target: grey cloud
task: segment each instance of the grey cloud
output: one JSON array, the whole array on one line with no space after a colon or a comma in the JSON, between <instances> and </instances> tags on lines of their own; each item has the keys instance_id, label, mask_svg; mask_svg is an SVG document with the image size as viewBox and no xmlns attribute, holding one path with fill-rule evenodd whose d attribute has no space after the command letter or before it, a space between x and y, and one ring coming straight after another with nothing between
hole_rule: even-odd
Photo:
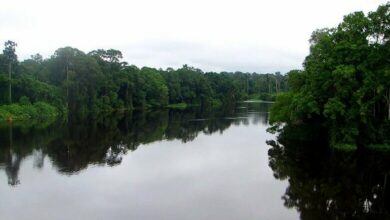
<instances>
[{"instance_id":1,"label":"grey cloud","mask_svg":"<svg viewBox=\"0 0 390 220\"><path fill-rule=\"evenodd\" d=\"M283 50L277 48L261 47L254 45L234 46L236 45L220 47L212 45L208 45L201 43L187 41L157 40L147 40L123 47L125 58L128 62L140 66L150 66L158 68L164 68L171 67L176 68L186 64L199 68L205 71L231 71L254 72L260 72L262 73L279 71L286 72L292 69L301 68L301 64L305 56L305 54Z\"/></svg>"}]
</instances>

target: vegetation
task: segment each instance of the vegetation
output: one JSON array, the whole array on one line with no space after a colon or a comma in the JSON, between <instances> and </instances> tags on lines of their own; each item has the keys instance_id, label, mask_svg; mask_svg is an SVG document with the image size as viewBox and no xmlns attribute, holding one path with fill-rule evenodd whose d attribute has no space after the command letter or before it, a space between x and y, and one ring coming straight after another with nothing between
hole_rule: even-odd
<instances>
[{"instance_id":1,"label":"vegetation","mask_svg":"<svg viewBox=\"0 0 390 220\"><path fill-rule=\"evenodd\" d=\"M20 103L0 106L0 121L5 120L11 121L14 120L25 120L29 119L42 120L53 119L60 115L59 111L54 107L44 102L37 102L33 104Z\"/></svg>"},{"instance_id":2,"label":"vegetation","mask_svg":"<svg viewBox=\"0 0 390 220\"><path fill-rule=\"evenodd\" d=\"M204 72L200 70L186 65L178 69L169 68L165 70L147 67L139 68L122 61L122 52L112 49L106 50L100 49L85 53L75 48L69 47L59 48L49 59L43 59L41 55L37 54L26 60L19 62L15 53L16 43L7 40L3 53L0 57L0 120L10 119L19 120L37 117L34 108L39 103L45 103L48 111L40 112L49 116L68 113L83 116L105 112L124 110L152 108L184 108L188 106L209 106L232 103L252 97L271 100L277 92L286 90L287 86L284 76L278 72L274 74L258 74L254 73L228 72L217 73L213 72ZM22 97L33 105L26 105L19 102L12 104L12 100L21 100Z\"/></svg>"},{"instance_id":3,"label":"vegetation","mask_svg":"<svg viewBox=\"0 0 390 220\"><path fill-rule=\"evenodd\" d=\"M168 105L168 108L173 109L185 109L189 106L185 103L175 103L177 104L172 104Z\"/></svg>"},{"instance_id":4,"label":"vegetation","mask_svg":"<svg viewBox=\"0 0 390 220\"><path fill-rule=\"evenodd\" d=\"M327 28L314 31L310 40L311 45L309 54L304 61L304 70L292 70L287 74L289 89L287 93L278 95L276 103L271 111L271 122L277 127L285 123L289 125L298 124L319 124L324 127L331 145L337 148L355 149L360 146L371 144L389 144L390 120L390 36L390 2L384 5L379 6L377 10L366 15L362 12L356 12L345 16L343 21L335 28Z\"/></svg>"}]
</instances>

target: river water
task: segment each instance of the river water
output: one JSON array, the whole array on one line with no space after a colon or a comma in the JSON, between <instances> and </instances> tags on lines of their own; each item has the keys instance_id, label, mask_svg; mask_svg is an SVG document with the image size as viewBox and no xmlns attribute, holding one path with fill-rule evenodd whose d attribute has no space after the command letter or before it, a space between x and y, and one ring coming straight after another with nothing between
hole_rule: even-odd
<instances>
[{"instance_id":1,"label":"river water","mask_svg":"<svg viewBox=\"0 0 390 220\"><path fill-rule=\"evenodd\" d=\"M73 220L100 219L191 220L208 219L212 220L263 219L331 219L335 217L362 216L373 210L373 201L365 202L363 198L356 198L360 203L362 212L356 212L359 208L352 205L345 207L336 202L342 186L337 187L337 178L335 193L327 188L321 191L321 186L330 184L328 179L334 179L332 175L344 175L342 169L339 174L320 173L319 177L310 175L312 168L317 175L322 166L312 166L313 160L296 160L279 146L275 136L267 132L269 104L249 103L242 103L237 106L215 110L200 110L202 109L139 112L101 117L87 120L71 119L67 122L57 122L50 125L32 123L28 124L0 125L0 219L9 220L40 219ZM351 197L351 201L360 194L353 191L339 199L343 201ZM385 174L376 178L382 185ZM388 207L386 198L382 195L384 201L383 210ZM372 187L376 187L376 182L372 180ZM353 181L354 176L347 179ZM338 170L337 166L332 169Z\"/></svg>"}]
</instances>

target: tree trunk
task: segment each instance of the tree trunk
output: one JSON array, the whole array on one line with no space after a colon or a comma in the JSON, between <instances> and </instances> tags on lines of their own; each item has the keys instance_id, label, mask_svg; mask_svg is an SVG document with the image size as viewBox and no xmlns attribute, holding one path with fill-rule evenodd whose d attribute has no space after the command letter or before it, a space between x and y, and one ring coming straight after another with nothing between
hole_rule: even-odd
<instances>
[{"instance_id":1,"label":"tree trunk","mask_svg":"<svg viewBox=\"0 0 390 220\"><path fill-rule=\"evenodd\" d=\"M388 111L388 120L390 120L390 88L388 88L386 94L386 99Z\"/></svg>"},{"instance_id":2,"label":"tree trunk","mask_svg":"<svg viewBox=\"0 0 390 220\"><path fill-rule=\"evenodd\" d=\"M66 65L66 85L67 101L67 108L69 105L69 62L67 58Z\"/></svg>"},{"instance_id":3,"label":"tree trunk","mask_svg":"<svg viewBox=\"0 0 390 220\"><path fill-rule=\"evenodd\" d=\"M271 93L271 89L269 77L267 76L268 92L270 95Z\"/></svg>"},{"instance_id":4,"label":"tree trunk","mask_svg":"<svg viewBox=\"0 0 390 220\"><path fill-rule=\"evenodd\" d=\"M129 88L128 83L126 85L125 100L126 107L128 110L129 106L129 101L128 97L129 91L128 92Z\"/></svg>"},{"instance_id":5,"label":"tree trunk","mask_svg":"<svg viewBox=\"0 0 390 220\"><path fill-rule=\"evenodd\" d=\"M388 120L390 120L390 102L388 101L387 105L388 103Z\"/></svg>"},{"instance_id":6,"label":"tree trunk","mask_svg":"<svg viewBox=\"0 0 390 220\"><path fill-rule=\"evenodd\" d=\"M383 185L384 191L383 189L383 194L385 194L387 183L387 175L388 175L386 172L384 180L384 187Z\"/></svg>"},{"instance_id":7,"label":"tree trunk","mask_svg":"<svg viewBox=\"0 0 390 220\"><path fill-rule=\"evenodd\" d=\"M278 93L278 80L276 76L275 77L275 92Z\"/></svg>"},{"instance_id":8,"label":"tree trunk","mask_svg":"<svg viewBox=\"0 0 390 220\"><path fill-rule=\"evenodd\" d=\"M374 99L373 112L373 116L375 119L376 113L376 97L375 88L373 92L374 94Z\"/></svg>"},{"instance_id":9,"label":"tree trunk","mask_svg":"<svg viewBox=\"0 0 390 220\"><path fill-rule=\"evenodd\" d=\"M246 88L247 96L249 96L249 76L247 76L246 83Z\"/></svg>"},{"instance_id":10,"label":"tree trunk","mask_svg":"<svg viewBox=\"0 0 390 220\"><path fill-rule=\"evenodd\" d=\"M9 92L8 90L9 98L8 96L9 100L9 104L12 104L12 86L11 79L12 81L11 70L12 66L11 68L11 62L9 62L8 66L9 82Z\"/></svg>"}]
</instances>

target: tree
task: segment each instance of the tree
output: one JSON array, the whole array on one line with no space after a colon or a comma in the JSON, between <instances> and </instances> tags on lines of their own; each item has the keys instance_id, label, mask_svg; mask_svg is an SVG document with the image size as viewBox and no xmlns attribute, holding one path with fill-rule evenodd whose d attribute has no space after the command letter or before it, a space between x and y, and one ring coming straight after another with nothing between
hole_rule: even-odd
<instances>
[{"instance_id":1,"label":"tree","mask_svg":"<svg viewBox=\"0 0 390 220\"><path fill-rule=\"evenodd\" d=\"M161 75L156 69L144 67L140 71L140 75L143 79L145 83L146 82L143 88L146 96L145 96L147 104L151 106L159 107L160 106L166 106L168 103L168 89L165 82L164 78Z\"/></svg>"},{"instance_id":2,"label":"tree","mask_svg":"<svg viewBox=\"0 0 390 220\"><path fill-rule=\"evenodd\" d=\"M292 71L289 75L290 90L288 95L280 95L276 105L272 108L271 121L275 123L285 122L294 124L301 123L318 123L325 126L332 146L352 148L369 144L390 144L390 139L383 134L390 132L390 46L389 42L390 22L390 3L381 6L374 12L370 12L367 17L363 12L355 12L344 17L343 21L336 28L326 28L314 31L310 40L310 54L305 58L303 71Z\"/></svg>"},{"instance_id":3,"label":"tree","mask_svg":"<svg viewBox=\"0 0 390 220\"><path fill-rule=\"evenodd\" d=\"M9 40L4 43L5 48L3 51L3 53L8 62L8 81L9 79L8 88L8 93L9 95L8 100L11 105L12 101L12 65L17 62L17 56L15 52L15 49L17 45L15 42Z\"/></svg>"},{"instance_id":4,"label":"tree","mask_svg":"<svg viewBox=\"0 0 390 220\"><path fill-rule=\"evenodd\" d=\"M275 91L282 91L285 80L283 74L275 75L275 83L266 81L269 74L253 74L237 72L205 73L199 69L186 65L178 69L169 68L165 70L146 67L140 68L122 61L122 53L118 50L112 49L106 50L100 49L94 50L87 54L75 48L67 47L57 49L51 57L44 59L40 54L32 55L31 58L18 63L16 59L15 50L16 44L8 43L4 53L0 55L0 104L7 103L7 95L11 96L11 71L12 75L12 97L16 100L28 98L32 103L39 102L45 102L58 108L61 112L80 115L94 114L136 108L158 108L165 107L171 104L206 106L224 104L233 104L250 96L267 99L272 98ZM5 115L10 115L8 111L0 111L0 119ZM6 72L8 64L10 68L7 80Z\"/></svg>"},{"instance_id":5,"label":"tree","mask_svg":"<svg viewBox=\"0 0 390 220\"><path fill-rule=\"evenodd\" d=\"M66 47L64 48L60 48L55 51L55 53L52 58L52 71L50 75L51 81L56 84L65 87L66 93L67 106L69 103L69 99L70 75L72 74L71 67L73 67L74 63L77 59L79 57L85 54L81 51L77 49L70 47Z\"/></svg>"}]
</instances>

